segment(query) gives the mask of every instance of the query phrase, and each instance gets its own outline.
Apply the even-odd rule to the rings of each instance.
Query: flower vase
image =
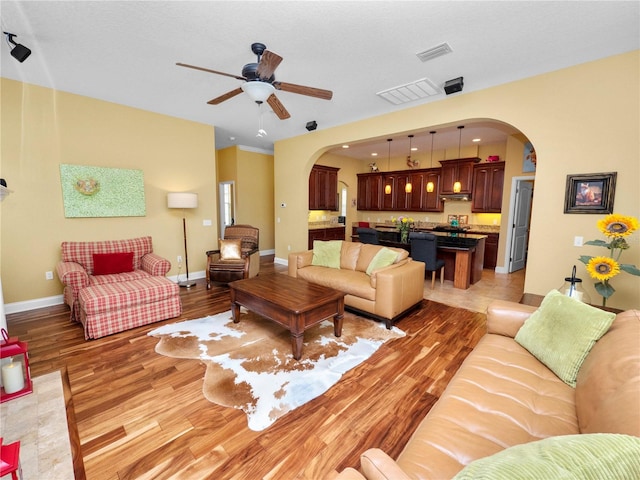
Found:
[[[408,230],[401,230],[401,243],[408,243],[408,237],[409,233]]]

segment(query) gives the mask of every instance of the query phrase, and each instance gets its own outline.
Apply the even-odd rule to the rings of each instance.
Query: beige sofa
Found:
[[[340,252],[340,268],[313,265],[314,250],[292,253],[288,257],[288,275],[346,292],[345,305],[350,310],[381,320],[385,321],[387,328],[391,328],[394,322],[423,299],[425,264],[411,259],[405,249],[388,248],[398,254],[394,264],[375,270],[369,276],[366,271],[372,260],[383,246],[343,241]]]
[[[465,475],[469,469],[462,469],[475,460],[487,457],[479,463],[487,464],[515,450],[519,452],[530,442],[536,442],[535,447],[555,441],[612,437],[600,435],[585,436],[576,434],[609,433],[631,435],[623,439],[635,443],[635,471],[640,474],[640,438],[640,405],[640,311],[632,310],[618,314],[610,328],[595,344],[579,367],[575,389],[565,383],[513,339],[535,308],[505,301],[496,301],[489,306],[487,317],[488,332],[466,359],[439,400],[418,426],[402,452],[395,461],[378,448],[372,448],[361,454],[361,472],[346,468],[337,478],[343,479],[450,479],[458,474]],[[607,478],[630,478],[626,476],[615,475]],[[497,478],[491,474],[481,478]],[[517,478],[514,473],[507,478]]]

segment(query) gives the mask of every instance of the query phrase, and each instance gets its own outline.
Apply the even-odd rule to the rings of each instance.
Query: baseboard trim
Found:
[[[280,257],[275,257],[274,259],[274,263],[277,264],[284,265],[288,265],[288,259],[278,258]]]
[[[5,304],[4,306],[6,314],[18,313],[52,306],[60,305],[64,303],[64,298],[62,294],[53,296],[30,300]]]

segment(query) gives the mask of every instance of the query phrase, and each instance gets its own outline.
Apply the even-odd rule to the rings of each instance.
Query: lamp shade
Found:
[[[241,89],[255,102],[265,102],[269,97],[269,96],[275,92],[275,88],[271,84],[260,81],[251,81],[245,83],[241,85]]]
[[[170,192],[167,196],[167,204],[168,208],[173,208],[188,209],[197,208],[198,204],[198,196],[196,193],[184,192]]]

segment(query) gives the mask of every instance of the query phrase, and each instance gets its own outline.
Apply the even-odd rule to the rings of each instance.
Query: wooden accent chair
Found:
[[[207,258],[206,278],[207,289],[211,289],[211,282],[228,283],[237,280],[249,278],[258,275],[260,266],[259,249],[259,229],[249,225],[232,225],[225,228],[224,239],[219,240],[219,249],[206,252]]]
[[[425,263],[425,272],[431,272],[431,289],[434,289],[436,271],[440,269],[440,282],[442,285],[444,278],[444,273],[445,261],[437,258],[437,237],[432,234],[424,232],[410,232],[409,237],[411,248],[411,257],[415,260],[421,261]]]

